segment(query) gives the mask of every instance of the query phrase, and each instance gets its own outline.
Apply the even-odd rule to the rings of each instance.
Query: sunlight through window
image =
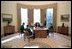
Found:
[[[24,27],[26,28],[26,26],[28,23],[28,12],[27,8],[21,8],[21,25],[24,21],[25,25]]]
[[[39,48],[39,46],[26,46],[23,48]]]
[[[51,25],[52,23],[53,25],[53,8],[48,8],[46,12],[46,26],[48,29]]]
[[[41,23],[40,22],[40,9],[34,9],[34,24],[37,22]]]
[[[12,40],[17,38],[21,38],[18,34],[17,36],[14,36],[5,40],[1,41],[2,44]],[[22,38],[23,37],[24,34],[22,34]]]

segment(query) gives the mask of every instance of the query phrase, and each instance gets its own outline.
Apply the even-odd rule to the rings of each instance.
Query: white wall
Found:
[[[1,13],[13,14],[13,20],[11,24],[15,26],[15,31],[17,31],[17,3],[26,4],[31,5],[29,4],[33,5],[37,5],[50,4],[57,3],[58,4],[57,7],[58,5],[57,10],[57,26],[61,26],[62,22],[60,20],[60,15],[65,14],[70,14],[70,18],[71,16],[71,1],[40,1],[42,2],[36,1],[38,2],[34,1],[36,2],[32,1],[1,1]],[[69,22],[65,22],[66,26],[68,25],[70,27],[69,30],[69,34],[71,34],[71,17]],[[3,26],[7,24],[3,22],[1,24],[1,34],[3,34]]]
[[[57,26],[61,26],[63,22],[60,21],[61,20],[60,17],[62,14],[70,14],[70,19],[69,17],[70,21],[68,22],[64,22],[66,24],[64,25],[69,27],[69,34],[71,34],[71,2],[65,1],[67,2],[58,2],[58,6],[59,5],[57,9]]]
[[[13,16],[13,20],[11,24],[15,26],[15,30],[17,31],[17,13],[16,2],[6,1],[1,1],[1,13],[12,14]],[[2,25],[3,26],[7,25],[7,23],[5,22],[3,22]],[[2,33],[4,33],[3,28],[2,29]]]

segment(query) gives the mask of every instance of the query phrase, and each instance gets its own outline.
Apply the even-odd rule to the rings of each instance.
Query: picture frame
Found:
[[[61,15],[61,22],[69,22],[69,19],[70,15],[68,14],[63,14],[65,15]]]
[[[2,13],[2,17],[3,21],[7,21],[11,22],[12,20],[12,14],[8,14]]]

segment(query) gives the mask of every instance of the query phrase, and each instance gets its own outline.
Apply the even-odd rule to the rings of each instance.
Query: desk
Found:
[[[47,36],[47,28],[35,28],[34,31],[36,39],[37,37],[42,38],[46,38]]]

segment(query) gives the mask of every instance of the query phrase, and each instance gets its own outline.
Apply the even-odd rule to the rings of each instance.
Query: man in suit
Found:
[[[24,27],[25,23],[23,23],[20,27],[20,31],[21,37],[24,32]]]

